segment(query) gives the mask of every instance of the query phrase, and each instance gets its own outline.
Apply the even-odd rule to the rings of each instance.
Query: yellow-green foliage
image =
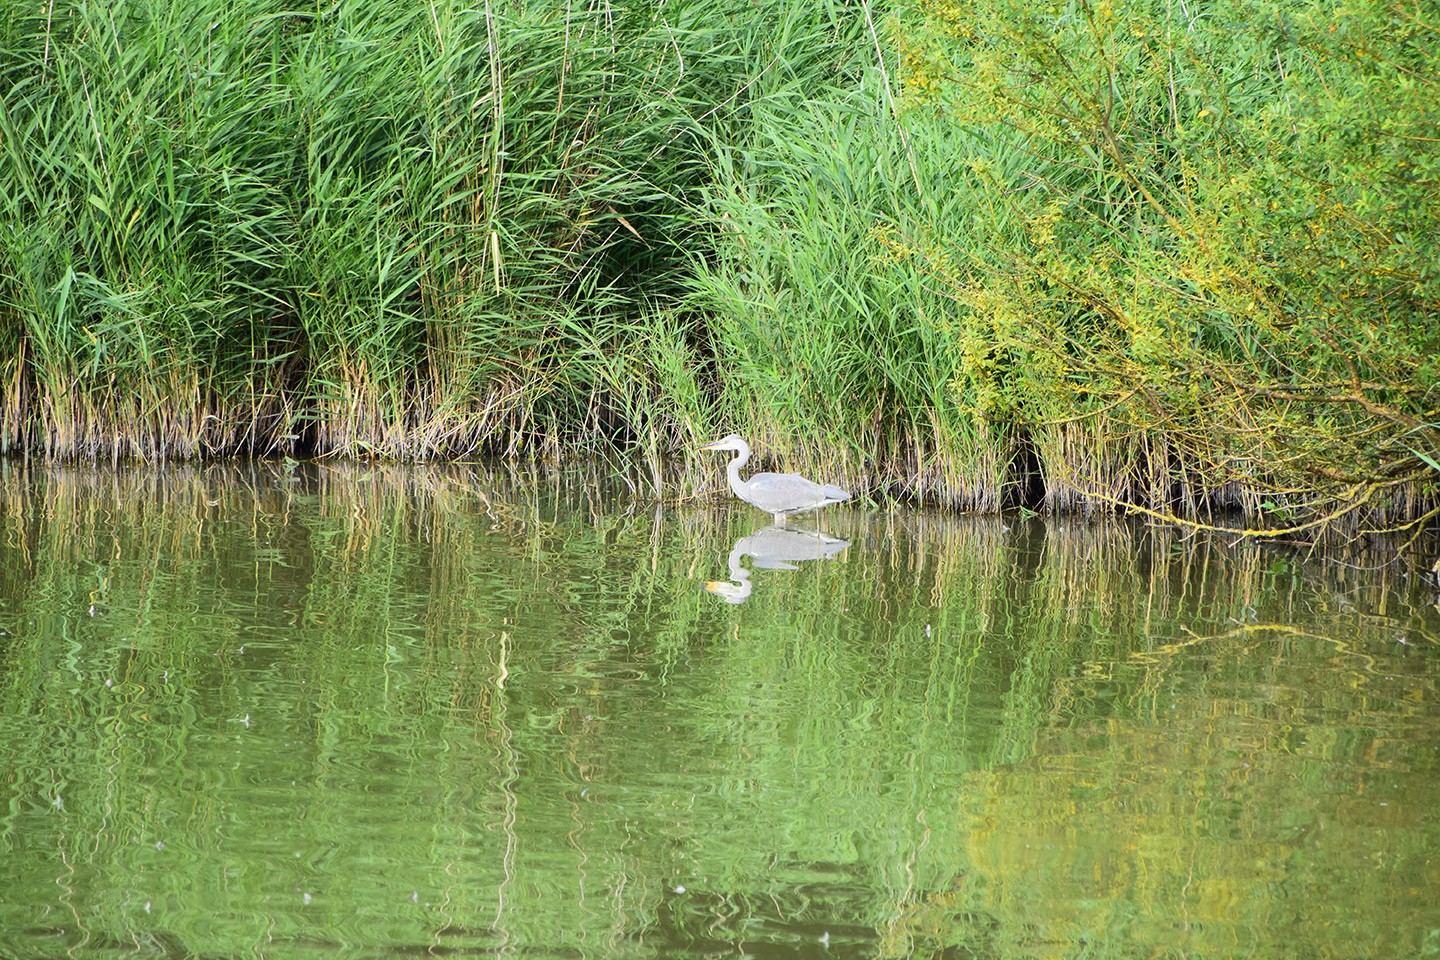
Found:
[[[1433,508],[1440,441],[1440,293],[1437,218],[1440,214],[1440,71],[1436,71],[1440,29],[1413,4],[1218,3],[1192,15],[1184,5],[1112,0],[1037,5],[998,0],[962,5],[922,0],[896,20],[905,116],[941,117],[972,131],[978,148],[970,166],[986,197],[952,233],[926,242],[931,277],[953,294],[966,331],[981,331],[981,350],[968,345],[954,385],[958,396],[1038,438],[1052,498],[1074,493],[1138,499],[1162,510],[1174,507],[1174,485],[1197,477],[1212,499],[1279,515],[1281,526],[1348,506],[1398,517]],[[1137,437],[1166,446],[1165,464],[1104,456],[1104,445]],[[1094,419],[1093,449],[1074,455],[1075,425],[1082,417]],[[1149,473],[1152,489],[1135,489],[1136,471]],[[989,145],[1010,151],[999,163]]]

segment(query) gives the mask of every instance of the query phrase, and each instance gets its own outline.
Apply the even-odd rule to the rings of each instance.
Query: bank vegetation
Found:
[[[965,508],[1118,509],[1281,536],[1368,527],[1419,528],[1440,512],[1440,15],[1419,0],[1361,0],[1343,7],[1301,0],[1141,0],[832,2],[680,0],[623,5],[520,0],[284,4],[269,0],[126,0],[105,4],[0,0],[0,451],[57,458],[144,459],[276,454],[417,459],[613,452],[655,467],[687,457],[698,441],[736,429],[783,462],[882,495]]]

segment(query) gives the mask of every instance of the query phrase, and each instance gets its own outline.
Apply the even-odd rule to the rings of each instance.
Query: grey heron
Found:
[[[740,499],[773,514],[776,523],[784,525],[788,515],[813,509],[849,499],[851,494],[838,486],[816,483],[797,474],[758,473],[743,482],[740,477],[740,470],[750,458],[751,449],[748,443],[736,433],[705,445],[700,450],[733,450],[737,455],[727,464],[727,473],[730,487]]]

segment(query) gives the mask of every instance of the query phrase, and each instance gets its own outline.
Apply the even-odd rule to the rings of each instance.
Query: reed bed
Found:
[[[562,458],[578,452],[645,466],[655,493],[678,458],[682,493],[699,488],[694,441],[739,429],[773,460],[885,497],[970,509],[1131,510],[1202,526],[1234,514],[1253,532],[1299,536],[1342,526],[1419,526],[1440,515],[1436,211],[1440,185],[1434,26],[1409,5],[1371,0],[1337,12],[1313,3],[1213,4],[1202,17],[1143,0],[1036,7],[1008,0],[957,7],[917,0],[729,5],[700,0],[615,7],[543,2],[337,4],[303,12],[268,0],[31,5],[2,0],[0,81],[0,451],[84,460],[282,454],[419,460],[484,454]]]
[[[342,3],[311,14],[265,0],[194,5],[143,0],[110,7],[7,4],[3,62],[4,230],[0,237],[3,291],[3,448],[63,457],[189,457],[228,453],[317,453],[412,458],[554,445],[618,431],[612,407],[649,406],[638,387],[673,367],[674,327],[654,339],[656,307],[691,224],[680,215],[705,166],[685,144],[702,110],[716,111],[752,71],[742,39],[766,25],[703,24],[703,7],[626,13],[553,4],[477,9],[456,5]]]

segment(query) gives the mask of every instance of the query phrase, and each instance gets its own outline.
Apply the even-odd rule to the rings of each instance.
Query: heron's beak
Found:
[[[704,451],[720,449],[723,441],[713,441],[698,448],[699,450]]]

